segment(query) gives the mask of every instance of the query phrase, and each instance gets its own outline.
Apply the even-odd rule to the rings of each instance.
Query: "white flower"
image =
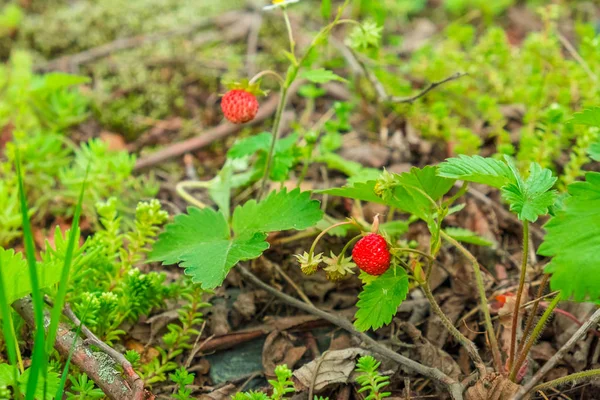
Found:
[[[274,9],[280,7],[284,7],[290,4],[296,3],[300,1],[301,0],[272,0],[272,5],[270,5],[263,7],[263,10],[269,10]]]

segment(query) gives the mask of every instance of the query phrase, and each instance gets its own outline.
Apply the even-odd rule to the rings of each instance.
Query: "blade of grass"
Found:
[[[50,353],[54,345],[59,324],[66,297],[70,272],[76,240],[78,239],[80,231],[79,224],[88,172],[89,172],[89,164],[86,173],[74,214],[71,227],[60,280],[57,293],[54,301],[54,305],[51,312],[51,319],[48,331],[46,351]]]
[[[10,306],[7,301],[5,293],[1,260],[0,261],[0,317],[2,317],[2,330],[4,335],[4,339],[7,349],[9,363],[15,367],[14,372],[14,382],[18,382],[17,357],[18,345],[15,333],[13,328],[12,319],[10,311]],[[18,385],[15,385],[15,394],[18,398],[20,395]],[[22,365],[20,367],[20,371],[23,372]]]
[[[45,340],[43,306],[44,306],[39,286],[37,271],[37,264],[35,256],[35,249],[32,230],[29,217],[29,212],[24,187],[21,165],[20,151],[17,148],[16,155],[16,167],[22,220],[23,242],[30,275],[35,322],[36,326],[35,331],[33,353],[31,359],[30,376],[27,383],[26,390],[25,399],[30,400],[34,399],[40,373],[42,373],[45,381],[47,358],[45,350]]]
[[[68,357],[65,364],[59,385],[56,392],[55,399],[62,399],[63,397],[64,389],[68,376],[69,369],[72,356],[75,350],[76,345],[77,341],[73,339],[73,343],[69,351]],[[81,333],[83,322],[80,322],[75,333],[75,337],[79,337]],[[81,321],[83,321],[87,312],[87,310],[81,318]]]

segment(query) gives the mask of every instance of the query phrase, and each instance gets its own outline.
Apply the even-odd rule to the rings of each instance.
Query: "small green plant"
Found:
[[[240,392],[232,396],[232,400],[282,400],[289,394],[295,392],[294,385],[291,380],[292,372],[285,364],[276,366],[274,371],[277,379],[272,379],[268,381],[272,389],[272,395],[270,396],[262,392],[251,391],[249,392]]]
[[[194,380],[194,374],[189,374],[184,367],[181,367],[174,372],[174,373],[169,375],[170,380],[177,385],[177,392],[172,395],[174,399],[179,400],[187,400],[191,399],[191,390],[185,387],[192,384]]]
[[[371,356],[363,356],[359,358],[356,367],[356,372],[361,373],[356,379],[361,387],[357,392],[366,394],[365,400],[381,400],[391,395],[391,392],[384,392],[381,390],[390,384],[390,378],[382,375],[378,372],[381,363]]]
[[[88,376],[84,373],[74,376],[70,376],[71,386],[69,391],[67,394],[67,399],[70,400],[98,399],[102,399],[105,395],[101,390],[96,387],[93,381],[89,380]]]

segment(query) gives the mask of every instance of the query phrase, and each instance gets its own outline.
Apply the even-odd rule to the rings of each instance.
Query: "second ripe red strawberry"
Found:
[[[371,275],[380,275],[386,272],[390,265],[391,259],[391,255],[389,251],[388,244],[384,237],[375,233],[371,233],[359,240],[354,247],[352,253],[352,257],[357,266],[363,271]]]
[[[259,104],[254,94],[246,90],[240,89],[234,89],[229,91],[222,97],[221,104],[222,111],[228,120],[235,124],[241,124],[253,120],[258,112]]]

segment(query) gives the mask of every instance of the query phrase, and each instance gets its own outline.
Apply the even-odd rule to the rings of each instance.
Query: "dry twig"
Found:
[[[86,343],[65,325],[61,323],[58,328],[55,347],[62,356],[67,357],[73,347],[72,363],[88,375],[105,394],[109,398],[113,400],[142,400],[153,397],[144,390],[143,382],[122,355],[102,342],[86,327],[82,325],[82,332],[89,338],[88,334],[95,338],[94,345],[102,349],[104,353],[92,352]],[[35,326],[34,312],[31,297],[25,297],[14,302],[12,306],[31,328]],[[120,372],[109,362],[105,359],[106,355],[120,363],[123,368],[126,379],[122,378]],[[77,326],[81,322],[73,315],[73,321]],[[66,310],[70,310],[67,305],[64,312],[68,316]],[[46,319],[50,318],[46,315]]]
[[[256,285],[288,304],[310,314],[318,316],[345,330],[363,341],[370,350],[390,359],[417,373],[427,377],[445,386],[451,396],[455,400],[463,400],[463,386],[458,382],[448,376],[438,369],[426,366],[395,352],[387,347],[380,344],[374,339],[362,332],[356,330],[351,322],[345,318],[329,313],[307,304],[283,293],[263,282],[246,268],[240,265],[237,270],[244,278]]]

